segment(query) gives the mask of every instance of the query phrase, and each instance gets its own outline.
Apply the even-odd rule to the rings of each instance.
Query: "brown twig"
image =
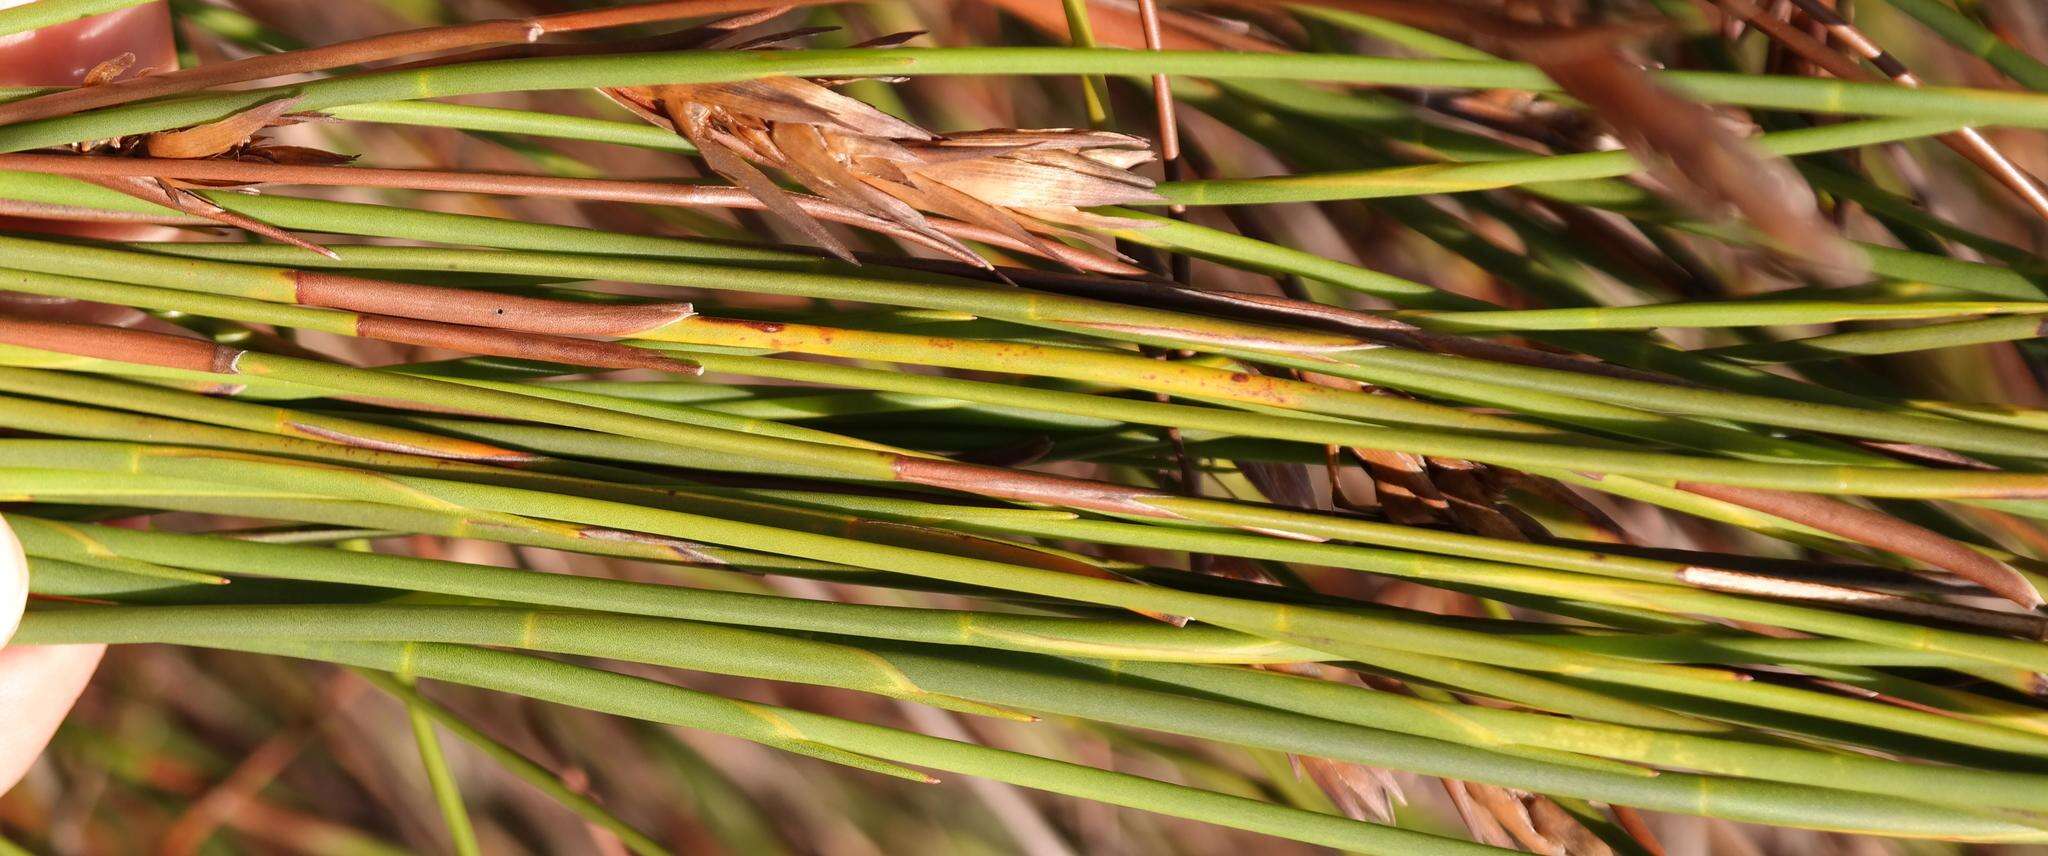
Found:
[[[1169,181],[1177,180],[1181,165],[1181,149],[1174,101],[1168,76],[1162,73],[1153,75],[1151,83],[1154,97],[1158,151]],[[1148,51],[1162,51],[1164,43],[1156,0],[1137,0],[1144,36],[1145,46]],[[1185,211],[1183,206],[1174,206],[1170,209],[1176,212]]]
[[[2019,195],[2039,216],[2048,217],[2048,193],[2044,193],[2041,182],[2011,160],[1975,128],[1966,128],[1939,138]],[[1918,88],[1923,84],[1911,70],[1829,6],[1810,0],[1794,0],[1804,13],[1824,27],[1837,40],[1863,57],[1888,77],[1906,88]]]
[[[1284,50],[1283,46],[1257,36],[1229,30],[1201,17],[1175,14],[1160,16],[1160,43],[1166,50],[1223,50],[1249,52],[1272,52]],[[1129,4],[1109,4],[1096,0],[1090,3],[1090,18],[1098,43],[1103,45],[1136,49],[1146,47],[1145,29],[1138,11]],[[1038,0],[979,0],[984,4],[996,7],[1049,34],[1066,35],[1068,26],[1059,4]]]
[[[35,320],[0,314],[0,343],[87,357],[208,373],[232,373],[234,364],[242,351],[201,339],[98,325]]]
[[[613,369],[644,369],[684,375],[701,375],[702,367],[693,362],[668,357],[658,352],[633,346],[576,338],[443,323],[407,318],[364,314],[358,318],[355,333],[358,337],[409,345],[441,348],[473,354]]]

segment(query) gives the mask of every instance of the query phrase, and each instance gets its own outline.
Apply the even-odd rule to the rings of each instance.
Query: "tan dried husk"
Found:
[[[213,159],[260,162],[287,165],[339,165],[353,162],[354,157],[310,147],[272,143],[262,133],[269,128],[296,124],[308,117],[290,112],[299,99],[285,98],[269,101],[213,122],[190,127],[96,141],[67,148],[79,154],[121,157],[128,156],[174,159]],[[331,257],[329,250],[255,219],[233,213],[191,191],[196,188],[243,187],[247,182],[198,181],[180,179],[106,176],[83,178],[88,182],[186,214],[198,216]],[[87,76],[85,85],[99,85],[120,75],[134,63],[133,55],[124,54],[100,63]]]
[[[998,231],[1050,256],[1046,241],[1067,238],[1113,253],[1106,242],[1079,229],[1136,228],[1140,222],[1088,213],[1083,208],[1159,201],[1152,181],[1128,170],[1155,158],[1145,139],[1111,132],[1069,129],[996,129],[941,136],[835,91],[825,82],[799,78],[769,78],[751,81],[613,89],[605,93],[637,114],[690,140],[715,172],[755,195],[767,208],[834,254],[851,261],[851,252],[761,170],[773,168],[816,195],[890,222],[930,239],[958,259],[988,268],[988,263],[967,246],[935,228],[926,215],[939,215]]]

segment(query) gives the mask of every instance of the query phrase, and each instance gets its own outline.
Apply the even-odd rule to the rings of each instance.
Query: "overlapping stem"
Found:
[[[1148,2],[1127,18],[1189,44],[1258,45],[1243,52],[1028,48],[691,51],[523,45],[541,35],[756,6],[713,0],[429,29],[0,104],[0,193],[15,214],[165,220],[149,201],[65,176],[165,181],[244,224],[427,246],[330,245],[337,259],[268,244],[117,245],[0,236],[0,289],[138,308],[211,339],[0,315],[0,495],[34,565],[27,642],[164,642],[312,657],[396,674],[384,685],[467,740],[481,736],[408,688],[428,677],[703,729],[906,779],[919,764],[1364,852],[1494,852],[1483,847],[793,710],[769,708],[483,646],[610,659],[846,690],[1000,718],[1032,714],[1459,780],[1541,847],[1551,809],[1627,844],[1584,800],[1720,818],[1827,830],[1982,842],[2042,840],[2043,622],[2038,593],[2048,420],[1869,379],[1860,358],[2039,337],[2044,294],[2027,250],[1925,212],[1840,162],[1803,164],[1814,187],[1872,211],[1871,284],[1731,300],[1687,246],[1753,247],[1755,234],[1676,216],[1635,183],[1636,157],[1580,145],[1538,69],[1381,21],[1316,11],[1306,37],[1334,46],[1325,24],[1377,33],[1441,61],[1286,52],[1293,31],[1247,36]],[[693,152],[665,127],[421,99],[503,92],[934,74],[1089,76],[1172,85],[1194,128],[1235,125],[1245,140],[1188,142],[1226,167],[1261,149],[1311,173],[1164,184],[1166,205],[1312,203],[1286,215],[1351,226],[1360,199],[1497,279],[1455,295],[1432,250],[1387,274],[1320,252],[1133,211],[1101,211],[1116,238],[1228,267],[1173,285],[1110,261],[1083,275],[910,259],[866,251],[855,268],[813,252],[207,188],[207,182],[378,188],[733,208],[765,204],[736,187],[440,169],[409,170],[31,151],[195,126],[277,99],[341,119]],[[1844,151],[1992,126],[2048,126],[2041,94],[1662,70],[1653,79],[1709,103],[1864,118],[1754,137],[1775,156]],[[414,533],[648,563],[668,580],[719,580],[722,590],[518,570],[308,544]],[[1486,535],[1400,518],[1397,499],[1345,488],[1349,455],[1398,453],[1446,486],[1432,498],[1518,517]],[[941,241],[824,199],[796,198],[807,213],[919,246],[1085,258],[1078,246],[940,219]],[[69,521],[142,509],[260,518],[278,526],[175,535]],[[1951,10],[1894,2],[2024,83],[2031,63]],[[493,756],[642,853],[661,848],[500,745]],[[337,335],[445,349],[474,358],[372,364]],[[1537,94],[1525,115],[1412,92],[1495,87]],[[780,576],[824,581],[891,607],[775,595]],[[1265,464],[1327,464],[1330,492],[1253,477]],[[229,92],[215,84],[347,68],[346,76]],[[1266,298],[1259,273],[1336,285]],[[1183,455],[1188,497],[1154,484],[1170,454]],[[1156,568],[1199,554],[1240,580]],[[435,50],[470,51],[390,70],[362,65]],[[1769,538],[1831,556],[1786,560]],[[1414,609],[1372,602],[1427,588]]]

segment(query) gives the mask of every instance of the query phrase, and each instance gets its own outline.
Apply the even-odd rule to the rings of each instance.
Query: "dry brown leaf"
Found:
[[[1289,758],[1297,773],[1313,781],[1337,806],[1344,815],[1355,820],[1371,820],[1383,823],[1392,823],[1394,805],[1406,803],[1406,798],[1397,782],[1386,769],[1307,756],[1294,755]]]
[[[1674,483],[1675,488],[1800,523],[1852,541],[1923,562],[1969,580],[2028,609],[2039,609],[2045,600],[2026,577],[2007,564],[1940,533],[1884,513],[1823,496],[1765,489],[1682,481]]]
[[[925,196],[931,210],[1007,234],[1044,253],[1050,252],[1039,238],[1001,209],[984,201],[972,194],[960,191],[942,182],[930,178],[920,171],[909,175],[910,184]]]
[[[97,64],[84,75],[80,82],[81,87],[99,86],[111,82],[125,73],[137,62],[137,55],[131,52],[125,52]]]
[[[1627,149],[1688,201],[1714,215],[1722,205],[1740,213],[1776,251],[1804,263],[1802,267],[1819,279],[1846,284],[1866,279],[1868,261],[1821,213],[1810,187],[1785,160],[1763,155],[1724,126],[1710,109],[1662,88],[1611,44],[1584,35],[1572,34],[1548,41],[1533,39],[1518,40],[1517,56],[1532,63],[1616,130]]]
[[[1707,107],[1663,88],[1623,52],[1622,45],[1660,29],[1662,23],[1638,22],[1596,26],[1567,27],[1519,22],[1495,7],[1453,0],[1423,3],[1406,0],[1307,0],[1314,4],[1377,16],[1463,38],[1495,53],[1531,63],[1615,130],[1630,152],[1688,201],[1715,215],[1731,208],[1749,221],[1776,252],[1799,262],[1814,278],[1834,282],[1858,282],[1866,276],[1868,259],[1821,214],[1810,187],[1784,160],[1764,155],[1722,125]]]
[[[213,157],[248,142],[253,134],[273,124],[288,112],[299,99],[295,97],[271,101],[221,120],[181,130],[152,133],[146,139],[146,150],[151,157],[184,159]]]
[[[727,144],[707,133],[692,139],[711,169],[753,194],[774,214],[795,226],[809,239],[835,256],[849,262],[855,261],[851,252],[818,221],[802,210],[784,190]]]

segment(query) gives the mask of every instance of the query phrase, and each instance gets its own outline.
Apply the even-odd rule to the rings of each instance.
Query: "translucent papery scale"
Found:
[[[1054,149],[1027,149],[1008,154],[1005,158],[1035,163],[1050,167],[1069,170],[1109,182],[1147,189],[1155,186],[1153,181],[1097,158],[1098,151],[1077,152]],[[1150,160],[1149,155],[1141,163]],[[1109,152],[1099,152],[1105,156]]]
[[[892,140],[857,135],[828,133],[824,135],[828,146],[834,154],[846,162],[860,168],[881,167],[896,163],[922,163],[923,156],[902,144]]]
[[[773,166],[782,167],[787,161],[775,141],[771,127],[765,123],[750,118],[736,119],[731,123],[731,130],[724,141],[729,145],[758,162]]]
[[[929,178],[921,173],[911,173],[910,180],[934,204],[931,210],[1003,232],[1045,252],[1043,244],[1028,228],[1005,210],[974,195]]]
[[[1112,132],[1064,128],[1046,129],[989,129],[948,134],[942,142],[943,145],[961,147],[979,146],[1078,149],[1107,148],[1128,148],[1149,153],[1149,144],[1144,138]]]
[[[829,111],[767,84],[772,80],[794,80],[769,78],[764,80],[735,83],[663,86],[656,90],[662,99],[705,105],[715,110],[763,121],[800,122],[816,124],[832,123],[836,119]],[[816,87],[820,91],[833,94],[821,87]]]
[[[1155,221],[1140,220],[1102,215],[1068,207],[1021,207],[1014,210],[1036,220],[1096,230],[1109,231],[1150,228],[1156,225]],[[1106,246],[1113,244],[1111,239],[1089,233],[1071,233],[1095,245]]]
[[[1106,179],[1062,167],[1030,162],[1011,157],[985,159],[925,165],[916,171],[990,204],[1006,207],[1030,207],[1061,206],[1088,207],[1123,204],[1157,199],[1149,189]]]
[[[887,139],[931,139],[933,134],[915,125],[896,118],[869,105],[807,80],[796,78],[764,78],[757,80],[728,83],[673,86],[665,87],[664,97],[711,104],[737,114],[774,122],[793,122],[837,128],[856,134]]]
[[[804,185],[834,200],[879,217],[897,222],[929,236],[943,237],[933,230],[924,216],[912,206],[872,186],[840,159],[829,144],[827,139],[844,135],[817,126],[783,123],[772,128],[772,135],[785,161],[785,168]]]

